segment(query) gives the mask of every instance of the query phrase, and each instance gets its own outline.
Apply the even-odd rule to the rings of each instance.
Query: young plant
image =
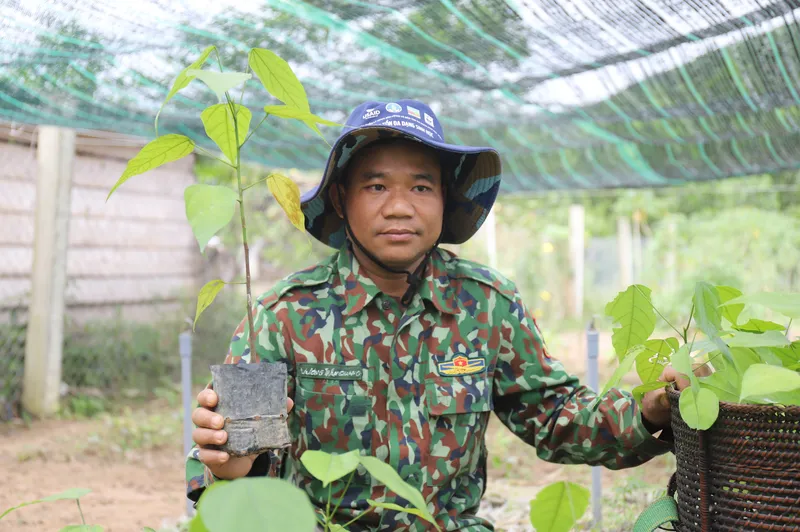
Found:
[[[578,484],[565,481],[552,483],[540,490],[535,499],[530,502],[530,521],[537,532],[567,532],[572,529],[585,513],[589,505],[590,493],[588,489]]]
[[[440,530],[419,491],[403,481],[391,466],[374,457],[361,455],[357,449],[343,454],[331,454],[320,451],[306,451],[301,457],[301,461],[308,471],[328,488],[328,500],[325,508],[316,513],[306,494],[287,481],[275,478],[245,478],[233,482],[217,481],[205,491],[198,502],[198,513],[189,525],[189,532],[222,532],[235,529],[240,532],[283,531],[312,532],[317,525],[325,532],[344,532],[350,524],[360,519],[378,507],[412,514],[431,523],[436,530]],[[332,523],[342,501],[332,501],[333,483],[348,476],[343,492],[346,492],[359,465],[390,490],[412,504],[414,508],[404,508],[395,504],[371,500],[367,501],[371,508],[344,524]]]
[[[680,329],[668,322],[652,303],[650,289],[642,285],[631,285],[606,306],[605,312],[616,324],[612,334],[612,342],[620,363],[602,393],[619,384],[623,376],[634,367],[643,384],[633,389],[633,394],[639,402],[646,392],[666,386],[658,378],[665,367],[670,364],[689,379],[692,387],[681,393],[679,404],[681,416],[689,427],[704,431],[713,425],[719,415],[719,403],[800,405],[800,342],[788,339],[792,319],[800,317],[800,294],[786,293],[762,293],[744,296],[738,289],[701,282],[696,285],[687,324]],[[788,325],[752,317],[750,306],[765,307],[788,318]],[[678,335],[661,339],[650,339],[656,327],[657,315]],[[707,376],[697,376],[699,367],[708,367]]]
[[[215,46],[208,46],[196,61],[179,73],[155,118],[155,139],[142,148],[140,152],[128,162],[126,169],[108,194],[107,201],[115,191],[130,178],[186,156],[198,150],[211,156],[230,167],[236,178],[236,188],[218,185],[195,184],[186,188],[184,194],[186,215],[202,252],[211,238],[232,220],[238,204],[244,255],[248,326],[248,338],[251,352],[256,352],[253,320],[249,251],[244,204],[244,192],[266,181],[269,190],[284,210],[294,226],[304,231],[304,219],[300,206],[300,195],[298,187],[290,178],[278,173],[271,173],[264,179],[244,184],[246,177],[242,175],[242,148],[270,115],[282,119],[298,120],[322,137],[317,124],[339,125],[312,114],[305,90],[287,62],[269,50],[256,48],[249,51],[247,72],[224,72],[218,51]],[[218,102],[202,111],[200,115],[206,134],[221,150],[222,158],[209,153],[187,136],[176,134],[159,135],[158,119],[162,109],[178,92],[188,86],[195,78],[201,80],[217,95]],[[255,127],[251,129],[252,113],[243,103],[243,89],[237,102],[230,92],[251,78],[254,73],[268,92],[285,105],[268,105],[263,108],[265,115]],[[198,296],[194,324],[203,311],[210,306],[226,283],[217,278],[203,286]],[[216,57],[220,72],[202,69],[212,54]]]
[[[87,525],[80,505],[80,498],[91,492],[91,490],[83,488],[72,488],[63,492],[32,501],[22,503],[6,510],[0,516],[0,520],[13,511],[26,506],[47,502],[51,502],[61,500],[75,500],[81,520],[82,525],[68,525],[62,528],[59,532],[103,532],[103,527],[96,525]]]

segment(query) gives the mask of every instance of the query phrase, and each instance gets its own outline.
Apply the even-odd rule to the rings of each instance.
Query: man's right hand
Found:
[[[213,411],[218,402],[218,395],[211,389],[205,389],[196,396],[199,406],[192,412],[192,420],[196,427],[193,432],[193,439],[199,448],[199,460],[206,465],[214,476],[221,479],[230,480],[247,476],[257,456],[232,457],[226,452],[208,448],[208,446],[224,444],[227,440],[227,434],[223,429],[224,422],[223,417]],[[294,403],[291,399],[287,397],[287,411],[291,411]]]

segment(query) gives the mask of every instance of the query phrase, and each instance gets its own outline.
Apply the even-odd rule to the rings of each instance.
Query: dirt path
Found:
[[[141,531],[144,526],[158,528],[175,524],[185,509],[182,453],[179,445],[135,455],[131,452],[127,458],[92,455],[80,449],[87,445],[92,434],[102,434],[104,425],[95,421],[46,421],[33,424],[31,428],[20,426],[0,426],[0,460],[4,490],[0,490],[0,509],[76,487],[90,488],[93,492],[83,498],[81,506],[88,524],[104,525],[106,532]],[[75,502],[59,501],[26,507],[16,511],[0,521],[0,532],[56,531],[68,524],[80,524],[80,517]]]

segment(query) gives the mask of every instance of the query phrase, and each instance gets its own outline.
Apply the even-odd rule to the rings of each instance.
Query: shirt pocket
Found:
[[[488,373],[484,372],[479,374],[447,377],[438,377],[426,383],[426,396],[431,434],[431,438],[427,463],[428,483],[434,485],[443,485],[459,475],[476,470],[484,452],[484,437],[490,413],[493,408],[492,380]]]
[[[294,457],[298,466],[306,477],[311,477],[310,473],[303,467],[299,459],[306,450],[317,450],[332,454],[341,454],[357,449],[367,454],[371,453],[372,432],[374,423],[372,397],[359,387],[353,387],[352,393],[327,393],[331,390],[341,391],[340,386],[324,386],[325,392],[315,391],[298,383],[295,389],[295,401],[296,443],[293,447]],[[369,481],[361,471],[357,471],[352,483],[359,484]]]

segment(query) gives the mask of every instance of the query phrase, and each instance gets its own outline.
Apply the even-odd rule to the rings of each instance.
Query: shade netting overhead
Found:
[[[440,116],[449,142],[493,146],[503,154],[505,192],[629,186],[656,186],[782,170],[800,167],[800,33],[796,17],[800,2],[756,0],[387,0],[374,1],[336,0],[283,1],[181,0],[0,0],[0,121],[35,124],[51,124],[153,137],[153,118],[177,73],[210,44],[218,46],[226,70],[245,71],[247,52],[252,46],[271,49],[289,62],[305,86],[313,112],[342,123],[351,109],[367,99],[417,98],[429,103]],[[322,168],[329,148],[301,124],[268,120],[247,146],[247,159],[273,167]],[[218,100],[206,87],[196,82],[171,101],[160,117],[160,131],[187,134],[198,140],[205,138],[198,112]],[[245,102],[257,118],[263,105],[276,103],[254,79],[246,83]],[[322,130],[331,141],[338,132],[328,127]]]

